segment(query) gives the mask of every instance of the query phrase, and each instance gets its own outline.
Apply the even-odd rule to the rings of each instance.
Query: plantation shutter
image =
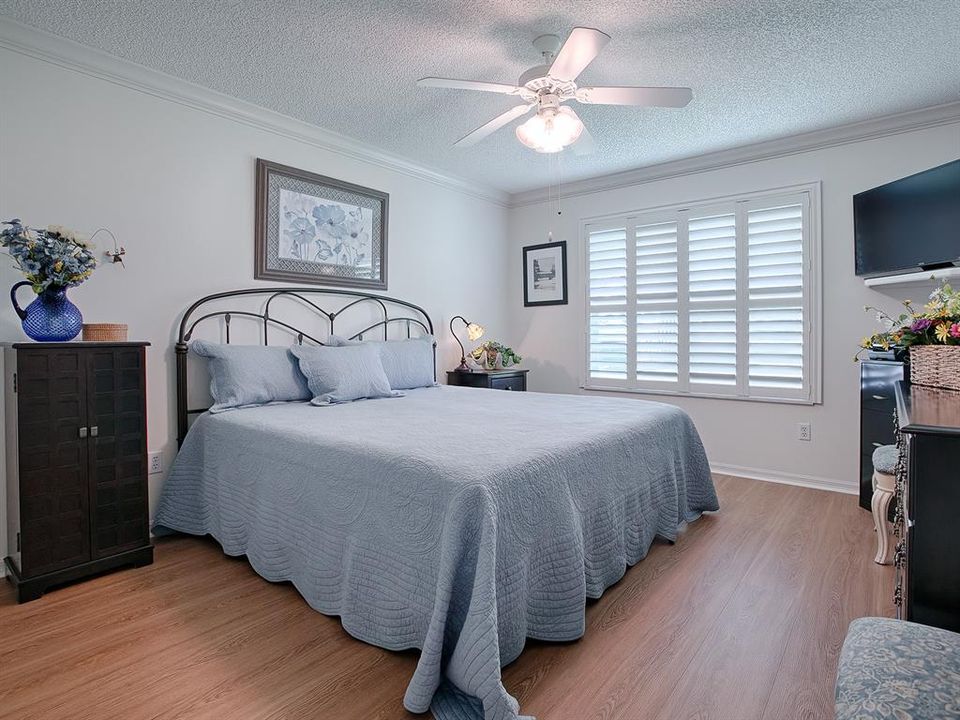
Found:
[[[749,387],[799,392],[805,387],[804,366],[805,349],[804,312],[803,203],[763,205],[755,204],[747,209],[749,358],[748,373]]]
[[[815,187],[790,195],[772,193],[649,213],[586,225],[587,297],[587,350],[586,387],[771,400],[814,402],[818,399],[817,339],[811,326],[816,312],[813,245],[810,224]]]
[[[737,286],[736,218],[733,212],[695,217],[691,216],[688,222],[689,329],[689,382],[691,386],[700,385],[735,386],[737,378]]]
[[[588,306],[588,376],[594,378],[626,382],[628,378],[628,319],[627,229],[625,225],[621,227],[597,229],[588,233]]]
[[[678,227],[676,221],[635,226],[634,230],[636,253],[636,375],[639,381],[663,383],[677,383],[679,375],[679,340],[678,317],[679,284],[678,277]]]

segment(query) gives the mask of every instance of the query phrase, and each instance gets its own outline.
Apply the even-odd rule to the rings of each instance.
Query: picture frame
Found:
[[[387,290],[387,240],[389,197],[387,193],[258,158],[255,173],[255,260],[254,277],[258,279],[382,290]]]
[[[523,247],[523,271],[524,307],[530,307],[568,304],[566,241],[559,241]]]

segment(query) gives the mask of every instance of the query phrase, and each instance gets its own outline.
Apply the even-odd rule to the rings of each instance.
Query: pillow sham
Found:
[[[400,390],[434,386],[438,385],[435,378],[434,336],[430,335],[411,339],[379,341],[363,341],[351,340],[332,334],[327,341],[328,345],[339,347],[363,344],[368,344],[378,349],[384,371],[393,389]]]
[[[394,397],[402,394],[392,390],[384,371],[378,350],[371,345],[364,343],[353,346],[295,346],[290,348],[290,352],[299,362],[300,370],[307,379],[308,386],[313,395],[312,405],[329,405],[363,399]]]
[[[312,398],[306,379],[300,370],[297,362],[286,347],[272,346],[228,345],[195,339],[189,346],[192,352],[207,359],[210,375],[210,391],[215,403],[209,411],[215,413],[231,409],[256,406],[280,402],[305,401]]]

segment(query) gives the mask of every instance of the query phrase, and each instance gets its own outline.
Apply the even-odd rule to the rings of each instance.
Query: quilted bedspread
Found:
[[[675,540],[679,526],[719,507],[702,443],[690,418],[677,407],[635,400],[495,391],[445,386],[408,391],[405,397],[363,401],[325,407],[294,403],[201,415],[192,427],[164,485],[156,519],[157,529],[213,536],[229,555],[246,555],[253,568],[268,581],[291,581],[310,605],[324,614],[339,616],[345,630],[358,639],[390,650],[421,648],[421,655],[403,701],[410,712],[432,711],[437,720],[495,720],[520,718],[517,702],[501,684],[501,667],[519,657],[527,638],[567,642],[583,635],[586,597],[596,598],[645,555],[656,536]]]

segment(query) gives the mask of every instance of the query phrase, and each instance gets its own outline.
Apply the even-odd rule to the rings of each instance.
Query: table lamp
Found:
[[[461,350],[461,361],[456,370],[460,372],[469,372],[470,368],[466,365],[465,350],[454,329],[454,321],[459,320],[463,322],[467,330],[467,335],[470,341],[474,341],[482,337],[485,331],[482,326],[472,322],[467,321],[463,316],[458,315],[453,317],[450,322],[450,329]]]

